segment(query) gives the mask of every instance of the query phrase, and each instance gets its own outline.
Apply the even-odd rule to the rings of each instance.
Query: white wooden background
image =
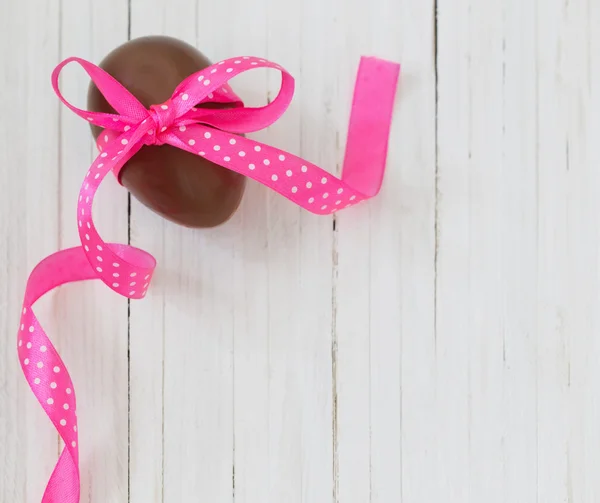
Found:
[[[235,219],[211,231],[190,231],[163,221],[128,196],[111,178],[104,186],[95,213],[105,239],[131,243],[154,253],[160,266],[147,300],[129,303],[98,283],[68,286],[46,297],[37,310],[68,365],[78,392],[82,458],[82,502],[346,503],[594,503],[600,500],[600,227],[600,3],[596,0],[438,0],[324,0],[169,0],[80,0],[0,0],[0,503],[38,503],[59,451],[57,436],[30,392],[17,364],[15,341],[21,298],[29,270],[48,253],[77,244],[74,212],[79,184],[95,152],[87,125],[59,104],[49,85],[50,72],[61,59],[75,54],[98,63],[106,53],[129,38],[150,34],[169,34],[195,44],[213,60],[245,54],[267,57],[290,69],[299,82],[295,102],[281,121],[253,137],[293,151],[334,171],[340,169],[355,72],[361,53],[401,61],[403,68],[384,189],[375,201],[333,217],[315,217],[253,183]],[[250,104],[264,103],[278,86],[277,75],[257,72],[233,84]],[[76,70],[62,81],[68,98],[84,105],[88,81]]]

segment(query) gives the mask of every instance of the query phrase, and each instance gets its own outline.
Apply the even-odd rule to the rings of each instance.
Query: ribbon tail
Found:
[[[48,483],[41,503],[79,503],[80,499],[80,479],[78,466],[67,449],[64,449]]]
[[[401,65],[376,58],[363,57],[358,70],[348,131],[345,158],[343,166],[342,181],[368,197],[376,196],[381,187],[386,163],[393,108]]]

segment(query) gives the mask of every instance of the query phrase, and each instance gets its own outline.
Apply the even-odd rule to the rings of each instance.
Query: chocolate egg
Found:
[[[140,201],[155,212],[172,221],[188,227],[213,227],[223,223],[231,217],[239,206],[245,188],[245,177],[190,153],[169,145],[145,146],[126,163],[120,174],[122,184]],[[159,104],[169,99],[177,86],[188,76],[209,66],[211,62],[192,46],[170,37],[155,36],[136,39],[126,43],[113,51],[99,65],[122,84],[147,108],[154,104]],[[116,113],[92,83],[88,95],[88,108],[95,112]],[[99,127],[91,126],[95,139],[102,132]],[[200,106],[211,108],[224,108],[228,105],[209,104]]]

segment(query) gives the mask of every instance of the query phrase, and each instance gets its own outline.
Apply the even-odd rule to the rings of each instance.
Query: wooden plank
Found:
[[[538,456],[537,447],[537,337],[538,272],[537,263],[538,233],[538,175],[539,169],[536,147],[538,124],[536,115],[537,97],[536,53],[536,9],[533,3],[511,0],[506,2],[504,8],[502,104],[503,125],[502,136],[502,172],[498,180],[501,199],[499,235],[501,250],[501,280],[502,382],[502,409],[495,420],[502,421],[502,491],[504,501],[536,501]]]
[[[57,193],[59,185],[59,130],[58,107],[49,83],[49,76],[59,57],[59,4],[29,2],[5,4],[0,17],[0,59],[3,68],[0,85],[3,95],[3,119],[0,123],[0,228],[3,238],[0,242],[0,321],[2,328],[0,338],[0,439],[4,461],[0,466],[0,501],[39,502],[57,457],[57,435],[23,378],[16,351],[16,339],[25,284],[31,269],[45,256],[57,250],[59,243],[59,201],[52,195]],[[35,307],[38,317],[55,340],[58,333],[58,325],[52,309],[53,294]],[[24,19],[28,22],[14,22]]]
[[[180,330],[178,322],[181,295],[195,297],[194,289],[200,286],[188,272],[189,263],[180,263],[180,252],[199,261],[205,258],[193,244],[181,244],[182,230],[152,213],[131,197],[131,244],[151,252],[158,260],[158,269],[148,295],[143,301],[131,303],[130,323],[130,499],[132,503],[142,502],[185,501],[207,495],[189,484],[190,473],[195,472],[202,483],[207,482],[198,463],[210,463],[214,452],[201,451],[196,447],[191,429],[195,431],[202,422],[202,413],[185,413],[181,406],[183,402],[192,403],[186,394],[202,399],[200,393],[196,394],[192,384],[197,378],[191,380],[181,376],[179,372],[196,372],[203,363],[205,355],[196,363],[187,359],[194,358],[202,339],[189,340],[193,335],[193,323],[188,324],[187,330]],[[131,38],[153,35],[166,35],[175,37],[195,45],[196,29],[195,14],[196,2],[192,0],[179,0],[168,5],[161,1],[131,0]],[[165,467],[165,441],[181,446],[183,454],[191,456],[187,468],[179,473],[180,463]],[[165,471],[179,477],[165,489]],[[165,400],[165,387],[172,382],[174,396]],[[171,359],[165,362],[165,347],[171,352]],[[172,301],[173,307],[167,306],[167,297],[179,299]],[[193,283],[192,290],[181,284],[189,281]],[[212,436],[212,425],[204,434]],[[191,264],[192,270],[197,267],[198,261]],[[183,319],[193,316],[189,311]],[[187,355],[186,361],[177,361]],[[179,421],[191,424],[183,426]]]
[[[337,216],[337,273],[335,305],[337,348],[337,447],[339,486],[337,493],[338,501],[351,502],[376,501],[436,501],[431,496],[432,484],[422,484],[422,473],[431,471],[434,458],[433,404],[434,327],[433,323],[434,295],[435,125],[435,83],[433,37],[434,2],[409,2],[381,1],[366,13],[363,4],[357,1],[345,3],[339,29],[347,43],[347,56],[342,59],[339,106],[349,107],[358,56],[367,53],[402,62],[403,68],[390,144],[389,158],[383,190],[376,200],[364,206]],[[382,29],[388,22],[397,27],[393,30]],[[338,160],[344,154],[341,145]]]
[[[60,324],[60,347],[76,386],[80,435],[81,495],[82,500],[93,502],[127,502],[128,488],[128,407],[127,300],[116,295],[101,282],[89,282],[70,286],[59,292],[54,305]],[[61,59],[71,56],[78,56],[97,63],[112,49],[127,39],[128,15],[127,5],[118,0],[109,0],[101,3],[90,1],[66,0],[62,2],[61,31]],[[60,144],[60,247],[69,247],[79,243],[74,214],[81,182],[97,152],[87,123],[60,104],[61,129]],[[103,184],[95,203],[94,220],[105,241],[128,243],[127,193],[109,176]],[[73,65],[65,69],[60,86],[68,100],[85,109],[89,79],[82,70]],[[49,72],[41,80],[48,86]],[[58,108],[57,99],[52,101]]]
[[[494,6],[464,0],[440,5],[438,48],[439,89],[438,128],[439,144],[437,306],[437,353],[439,441],[441,479],[440,490],[456,502],[471,498],[478,501],[536,500],[536,388],[537,272],[537,203],[535,51],[534,34],[535,12],[531,5],[509,1]]]
[[[598,372],[596,363],[598,354],[598,269],[599,237],[595,217],[598,212],[598,169],[599,149],[597,145],[599,101],[597,90],[598,38],[592,34],[593,21],[598,22],[600,12],[586,1],[552,2],[539,11],[538,39],[539,209],[538,289],[539,293],[538,370],[538,499],[552,502],[564,500],[579,501],[595,500],[600,493],[598,479],[592,475],[594,466],[598,465],[599,430],[590,426],[598,417]]]

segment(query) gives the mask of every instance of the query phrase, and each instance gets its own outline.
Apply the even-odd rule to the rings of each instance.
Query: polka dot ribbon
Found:
[[[35,316],[32,306],[41,296],[58,286],[75,281],[98,279],[119,294],[131,299],[144,298],[156,264],[154,257],[144,251],[128,245],[105,243],[98,233],[92,219],[92,208],[94,196],[101,182],[111,170],[118,178],[123,165],[143,146],[169,144],[205,158],[210,161],[259,181],[304,208],[318,214],[329,214],[374,196],[379,191],[385,166],[392,110],[400,68],[397,64],[374,58],[362,58],[358,72],[349,128],[343,175],[341,180],[300,157],[238,135],[260,130],[274,123],[290,105],[294,90],[294,79],[279,65],[255,57],[242,57],[226,60],[198,72],[185,79],[165,103],[146,108],[116,80],[97,66],[78,58],[68,58],[53,71],[52,84],[60,100],[75,113],[104,130],[98,139],[99,154],[92,164],[81,186],[77,211],[77,222],[81,246],[60,251],[45,258],[33,270],[27,283],[18,338],[18,353],[23,372],[34,394],[57,430],[65,446],[45,490],[42,503],[79,503],[80,497],[78,436],[75,393],[71,378],[62,360]],[[60,70],[72,61],[81,65],[117,114],[97,113],[78,109],[64,99],[58,85]],[[282,77],[279,94],[269,105],[258,108],[245,107],[229,86],[229,80],[246,71],[260,67],[280,70]],[[196,106],[209,102],[230,104],[227,109],[209,109]]]

